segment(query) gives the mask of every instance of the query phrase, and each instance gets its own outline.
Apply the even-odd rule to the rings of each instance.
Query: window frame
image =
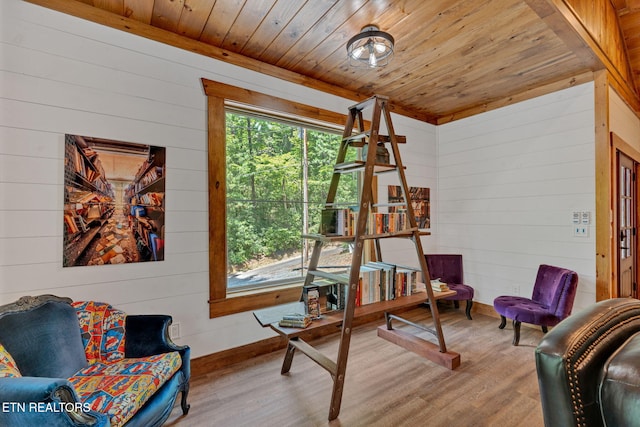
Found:
[[[207,98],[208,162],[209,285],[209,317],[213,318],[257,309],[279,304],[296,301],[300,298],[302,283],[229,293],[227,291],[226,198],[226,105],[246,105],[248,110],[257,109],[292,119],[298,119],[304,122],[318,122],[331,127],[336,126],[343,128],[347,119],[346,115],[218,82],[202,78],[202,84]]]

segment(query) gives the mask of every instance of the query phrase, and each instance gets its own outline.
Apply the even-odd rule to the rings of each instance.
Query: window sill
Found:
[[[210,318],[219,317],[242,312],[251,311],[258,309],[291,302],[300,301],[302,283],[297,284],[282,286],[275,288],[270,288],[265,290],[237,292],[228,294],[226,298],[222,299],[209,301],[210,314]]]

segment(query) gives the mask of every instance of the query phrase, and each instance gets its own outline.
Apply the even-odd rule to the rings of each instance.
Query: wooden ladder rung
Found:
[[[370,137],[370,131],[364,131],[366,132],[356,133],[358,134],[353,134],[344,138],[343,139],[344,142],[349,142],[359,140]]]
[[[308,274],[312,275],[316,277],[320,277],[337,282],[343,284],[349,284],[349,277],[344,274],[340,274],[330,273],[325,271],[319,270],[308,270]]]
[[[303,353],[313,360],[319,365],[329,372],[333,376],[335,377],[337,372],[337,366],[335,362],[315,348],[304,341],[300,339],[295,340],[290,340],[289,345],[295,348]]]
[[[352,146],[361,147],[368,142],[363,142],[360,140],[370,137],[370,131],[366,131],[361,133],[353,134],[344,138],[343,137],[343,142],[349,142]],[[378,135],[378,142],[389,143],[391,142],[391,137],[388,135]],[[406,143],[406,136],[396,135],[396,142],[402,144]]]
[[[391,139],[389,135],[379,135],[378,138],[378,142],[383,142],[387,143],[391,142]],[[402,144],[406,143],[406,136],[402,135],[396,135],[396,142]]]
[[[405,331],[397,329],[388,329],[386,325],[382,325],[377,328],[377,335],[382,338],[404,348],[430,360],[447,368],[453,370],[460,366],[460,354],[455,352],[450,351],[442,352],[439,346]]]

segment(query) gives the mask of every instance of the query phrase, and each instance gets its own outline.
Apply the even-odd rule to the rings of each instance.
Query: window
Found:
[[[243,232],[240,228],[261,223],[268,226],[249,231],[263,237],[258,246],[262,261],[267,257],[270,262],[303,256],[304,206],[308,209],[308,230],[317,233],[318,210],[324,203],[329,181],[319,182],[322,177],[330,177],[338,147],[337,143],[324,138],[340,138],[328,131],[340,132],[346,122],[345,115],[208,80],[202,79],[204,90],[208,97],[208,170],[209,192],[209,242],[210,318],[297,300],[300,296],[300,282],[304,274],[302,261],[296,261],[300,267],[256,284],[246,280],[239,282],[239,286],[227,287],[228,275],[251,271],[257,260],[248,258],[244,261],[234,258],[228,260],[228,252],[239,250],[243,245],[256,243],[240,239]],[[249,157],[247,148],[243,154],[257,170],[245,176],[245,181],[241,186],[227,176],[227,152],[227,144],[236,144],[227,140],[227,114],[238,116],[228,120],[239,133],[242,126],[250,130],[260,122],[261,130],[267,130],[260,138],[273,138],[270,142],[262,142],[258,151],[258,139],[252,140],[254,152]],[[307,132],[308,149],[315,154],[309,157],[307,186],[309,199],[304,199],[303,150],[304,132]],[[236,221],[228,218],[239,213],[255,215],[252,221]],[[272,168],[277,167],[273,174],[256,175],[258,168]],[[250,164],[235,166],[229,163],[229,168],[250,167]],[[248,179],[252,175],[256,185],[254,190]],[[269,219],[279,221],[271,227],[268,223]],[[294,164],[299,165],[297,171],[288,167]],[[263,248],[278,242],[278,247]],[[347,181],[341,178],[341,185],[346,185]],[[254,207],[261,206],[260,214]],[[270,244],[267,236],[274,237]],[[246,254],[255,253],[250,248]],[[247,118],[252,123],[247,127]]]
[[[303,122],[284,122],[276,118],[259,116],[246,112],[226,109],[226,159],[227,217],[226,226],[228,277],[227,292],[302,282],[312,242],[301,236],[318,231],[320,217],[332,176],[335,158],[342,134],[334,129],[311,128]],[[349,246],[343,243],[324,247],[322,261],[338,268],[350,265]],[[357,202],[357,182],[353,173],[341,177],[337,202],[347,205]]]

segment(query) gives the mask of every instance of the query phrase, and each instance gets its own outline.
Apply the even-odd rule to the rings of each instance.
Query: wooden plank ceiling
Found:
[[[222,49],[231,58],[250,58],[255,70],[255,60],[288,71],[282,76],[301,76],[303,83],[356,99],[378,94],[389,96],[396,111],[433,123],[441,123],[503,105],[505,101],[529,93],[533,96],[539,87],[576,84],[575,76],[587,74],[603,66],[595,57],[583,54],[557,35],[562,33],[543,17],[548,4],[539,0],[235,0],[67,0],[65,5],[82,1],[82,7],[98,9],[90,18],[98,22],[114,15],[125,22],[126,30],[147,36],[149,26]],[[385,69],[352,68],[346,56],[346,41],[368,24],[374,24],[393,35],[396,42],[395,56]],[[630,27],[638,24],[636,1],[618,0],[616,7]],[[635,61],[640,62],[640,38],[628,38]],[[28,0],[47,5],[48,0]]]
[[[620,25],[624,36],[629,63],[633,73],[633,77],[636,87],[640,88],[640,0],[611,0],[618,12]]]

